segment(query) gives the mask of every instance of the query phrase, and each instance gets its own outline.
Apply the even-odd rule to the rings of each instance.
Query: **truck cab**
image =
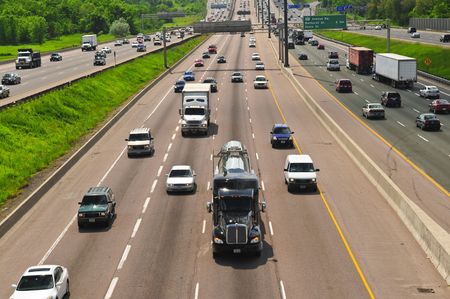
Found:
[[[181,117],[181,133],[183,137],[188,133],[201,133],[207,136],[210,122],[210,109],[209,105],[210,83],[191,83],[185,85],[182,92],[182,107],[178,110]]]
[[[15,62],[16,69],[25,68],[31,68],[40,67],[41,65],[41,57],[40,52],[35,52],[31,49],[18,49],[18,57],[16,61]]]

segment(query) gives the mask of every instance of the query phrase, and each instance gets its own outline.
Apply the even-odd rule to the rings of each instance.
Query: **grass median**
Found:
[[[391,39],[391,53],[394,53],[411,57],[416,58],[417,62],[417,66],[419,70],[450,80],[450,60],[447,58],[450,57],[450,47],[435,46],[416,42],[406,42],[395,39]],[[317,32],[324,36],[350,44],[354,45],[367,47],[372,49],[377,53],[385,53],[387,42],[386,38],[365,35],[342,31],[328,31],[322,30]],[[428,65],[424,62],[426,61],[431,63]]]
[[[19,194],[21,190],[36,173],[48,167],[52,162],[70,151],[80,138],[89,133],[112,114],[115,110],[149,82],[165,71],[162,52],[157,52],[122,65],[99,74],[94,77],[81,80],[63,89],[50,92],[32,101],[4,110],[0,112],[0,137],[2,141],[0,145],[0,207],[9,199]],[[188,40],[184,44],[168,49],[167,54],[167,60],[170,65],[175,63],[206,38],[204,35]]]

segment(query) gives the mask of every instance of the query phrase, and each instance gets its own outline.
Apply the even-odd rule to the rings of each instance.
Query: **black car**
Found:
[[[96,56],[93,63],[94,66],[99,65],[106,65],[106,59],[100,56]]]
[[[422,129],[423,130],[429,129],[430,130],[435,130],[439,131],[441,126],[440,120],[438,118],[435,114],[431,113],[422,113],[416,117],[416,126]]]
[[[217,59],[217,63],[226,63],[226,60],[224,56],[219,56]]]
[[[390,91],[386,91],[382,93],[381,98],[381,104],[387,107],[401,107],[401,97],[399,93],[398,92]]]
[[[285,146],[290,148],[294,147],[294,143],[293,136],[294,132],[292,132],[290,128],[285,124],[275,124],[272,129],[270,133],[270,142],[272,146],[272,148],[274,148],[278,146]]]
[[[216,80],[212,77],[209,77],[205,79],[204,78],[203,83],[209,83],[211,88],[211,92],[216,92],[218,91],[217,84]]]
[[[183,89],[186,83],[184,80],[178,80],[174,85],[174,92],[182,92]]]
[[[338,59],[339,57],[338,52],[329,52],[328,57],[330,59]]]
[[[110,225],[116,214],[115,209],[116,204],[114,195],[110,187],[91,187],[84,196],[82,200],[79,204],[80,206],[77,214],[78,226],[80,229],[87,225],[92,224],[102,224],[107,227]]]
[[[300,54],[299,55],[298,59],[301,60],[308,60],[308,58],[307,54],[302,53]]]
[[[50,61],[52,62],[53,61],[62,61],[62,56],[58,53],[52,53],[50,57]]]
[[[2,84],[7,85],[11,85],[20,84],[21,82],[21,78],[18,74],[14,73],[5,73],[1,81]]]
[[[202,55],[202,58],[205,59],[210,58],[210,54],[208,52],[204,52]]]

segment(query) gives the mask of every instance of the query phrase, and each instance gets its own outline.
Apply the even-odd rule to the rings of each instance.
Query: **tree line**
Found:
[[[45,39],[53,39],[63,35],[77,33],[95,33],[99,34],[109,32],[110,27],[113,22],[122,18],[129,24],[131,33],[136,34],[141,28],[141,14],[153,14],[159,11],[174,11],[181,9],[188,13],[203,13],[206,9],[206,0],[78,0],[0,0],[0,44],[42,43]],[[164,21],[160,20],[146,20],[145,28],[149,29],[161,26]]]

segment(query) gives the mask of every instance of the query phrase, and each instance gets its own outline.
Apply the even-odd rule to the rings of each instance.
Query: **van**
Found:
[[[440,41],[441,42],[450,42],[450,34],[443,34],[442,36],[441,34]]]
[[[305,154],[291,154],[286,157],[284,168],[284,176],[285,182],[288,186],[288,191],[291,192],[295,190],[306,190],[317,191],[317,180],[316,173],[319,169],[314,168],[313,162],[310,156]]]
[[[136,128],[129,133],[129,137],[124,140],[128,142],[127,149],[128,153],[128,157],[136,155],[154,155],[154,145],[152,136],[149,128]]]

